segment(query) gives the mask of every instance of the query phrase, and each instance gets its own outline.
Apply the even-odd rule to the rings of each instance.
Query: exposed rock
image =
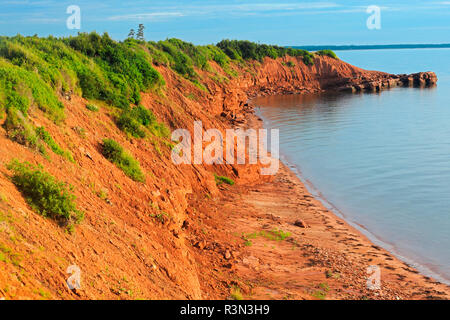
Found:
[[[295,221],[294,225],[301,228],[309,228],[309,225],[307,224],[302,220],[299,220]]]

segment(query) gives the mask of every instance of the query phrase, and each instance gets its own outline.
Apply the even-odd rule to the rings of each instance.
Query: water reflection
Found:
[[[397,88],[377,94],[337,94],[272,96],[254,100],[268,128],[280,128],[280,149],[289,162],[299,167],[305,178],[313,183],[329,201],[356,223],[363,225],[373,234],[391,244],[400,254],[433,267],[435,271],[450,279],[450,209],[450,165],[448,159],[450,152],[450,109],[443,101],[450,101],[443,85],[440,90]]]

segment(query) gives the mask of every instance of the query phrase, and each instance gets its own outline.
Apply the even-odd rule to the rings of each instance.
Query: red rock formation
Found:
[[[0,159],[3,164],[15,158],[41,164],[54,176],[74,186],[79,208],[85,212],[85,220],[77,228],[75,235],[69,236],[54,222],[33,212],[9,178],[10,173],[4,165],[0,165],[0,242],[9,248],[7,252],[22,257],[20,265],[0,261],[0,288],[0,296],[9,299],[39,299],[44,295],[56,299],[126,299],[145,298],[182,299],[223,298],[227,296],[230,282],[225,281],[233,265],[227,259],[235,255],[233,248],[219,248],[215,243],[216,239],[202,229],[207,221],[216,219],[215,207],[205,202],[221,193],[214,180],[214,173],[232,178],[239,185],[257,183],[262,181],[257,165],[192,165],[176,166],[170,159],[171,150],[165,141],[158,139],[130,139],[114,125],[112,109],[103,105],[95,115],[86,110],[87,100],[75,95],[69,95],[61,99],[66,108],[66,121],[59,126],[47,119],[37,110],[30,110],[30,121],[44,125],[60,146],[73,152],[75,163],[71,163],[51,152],[48,159],[30,149],[8,139],[0,118]],[[250,63],[243,67],[232,65],[237,76],[229,77],[215,64],[216,73],[197,70],[207,90],[202,90],[167,67],[157,66],[167,84],[163,92],[143,93],[142,105],[152,110],[159,120],[167,124],[171,129],[184,128],[191,130],[194,121],[201,120],[205,129],[214,128],[223,130],[246,121],[251,110],[247,103],[250,98],[257,95],[317,92],[324,90],[378,90],[399,85],[431,85],[437,81],[433,73],[396,76],[374,71],[367,71],[328,57],[316,57],[313,66],[306,66],[300,58],[287,57],[274,60],[268,58],[262,63]],[[99,149],[99,142],[104,138],[113,138],[131,152],[140,163],[147,176],[147,183],[136,183],[103,157]],[[76,295],[68,290],[65,282],[67,278],[66,269],[71,263],[79,266],[83,273],[83,289]],[[98,190],[107,190],[108,202],[98,197]],[[198,206],[191,206],[192,198],[197,199]],[[223,219],[217,226],[223,229]],[[201,208],[209,212],[199,213]]]

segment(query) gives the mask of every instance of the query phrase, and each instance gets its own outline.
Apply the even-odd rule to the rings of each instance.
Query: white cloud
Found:
[[[108,17],[107,21],[108,20],[114,21],[131,20],[151,21],[161,19],[173,17],[181,17],[185,15],[179,12],[153,12],[151,13],[144,13],[134,14],[120,15]]]
[[[175,17],[190,16],[212,15],[217,14],[229,14],[254,15],[272,12],[273,14],[287,12],[295,12],[313,10],[321,10],[339,7],[339,5],[333,2],[309,2],[305,3],[258,3],[236,4],[210,5],[192,6],[192,5],[157,8],[162,12],[155,12],[131,14],[111,16],[106,19],[115,21],[122,20],[152,20]]]

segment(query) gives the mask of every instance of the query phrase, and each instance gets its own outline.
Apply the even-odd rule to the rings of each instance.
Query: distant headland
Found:
[[[310,51],[315,51],[327,49],[339,51],[340,50],[371,50],[394,49],[417,49],[436,48],[434,49],[450,48],[450,43],[443,44],[401,44],[379,45],[321,45],[299,46],[289,46],[290,48],[307,50]]]

